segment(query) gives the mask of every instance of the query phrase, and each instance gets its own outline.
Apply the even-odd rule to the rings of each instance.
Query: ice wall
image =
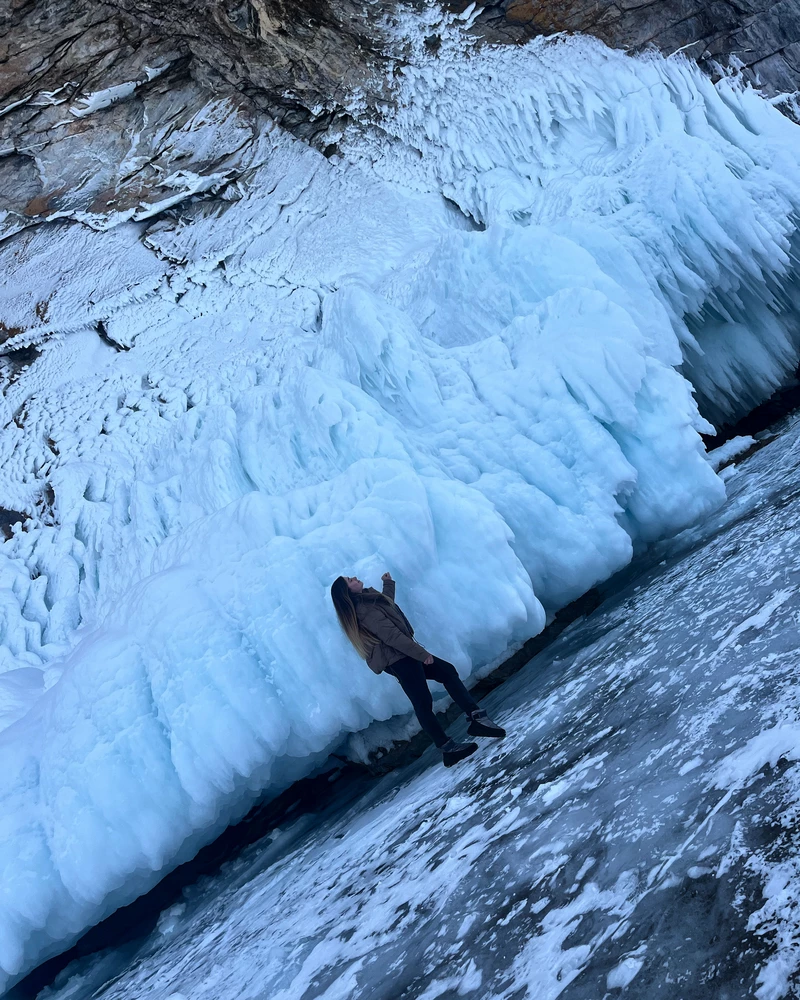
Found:
[[[246,181],[213,206],[199,202],[156,224],[128,222],[100,233],[66,222],[26,232],[4,244],[3,321],[42,339],[42,355],[5,394],[1,502],[34,515],[0,550],[0,602],[4,640],[0,700],[8,725],[0,737],[0,965],[6,985],[148,886],[247,809],[253,798],[310,771],[345,734],[408,709],[396,683],[367,671],[338,632],[326,589],[340,571],[376,579],[387,568],[398,579],[398,598],[426,644],[470,676],[542,628],[546,615],[627,563],[634,545],[679,530],[719,504],[724,488],[704,456],[690,374],[712,414],[764,394],[796,360],[789,251],[800,194],[800,131],[756,95],[709,82],[682,60],[631,59],[584,40],[474,53],[452,24],[438,55],[426,55],[421,40],[383,121],[338,137],[341,154],[328,160],[265,123]],[[399,24],[414,46],[420,25]]]
[[[800,342],[799,293],[792,269],[797,258],[798,132],[793,122],[771,111],[757,93],[724,79],[715,85],[686,60],[651,58],[621,61],[618,54],[575,38],[536,47],[473,48],[464,67],[464,42],[456,33],[427,34],[440,40],[438,56],[425,58],[425,41],[411,29],[419,20],[414,14],[404,26],[416,43],[415,57],[404,71],[397,105],[373,132],[371,144],[354,130],[352,158],[369,162],[378,173],[420,190],[440,191],[480,225],[539,225],[571,239],[594,255],[603,270],[638,298],[643,281],[655,292],[676,337],[672,342],[664,333],[648,339],[648,348],[668,364],[675,364],[678,350],[706,417],[716,422],[737,418],[771,394],[796,369]],[[429,32],[437,32],[437,14],[430,12]],[[663,315],[651,319],[663,331]]]

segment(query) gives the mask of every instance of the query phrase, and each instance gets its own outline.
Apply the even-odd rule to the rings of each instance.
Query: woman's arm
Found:
[[[383,586],[382,591],[384,595],[388,597],[394,602],[396,586],[389,572],[382,574]]]

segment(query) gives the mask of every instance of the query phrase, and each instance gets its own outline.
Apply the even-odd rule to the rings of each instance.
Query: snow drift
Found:
[[[724,487],[707,462],[699,433],[712,430],[691,394],[694,385],[708,417],[721,420],[767,395],[798,361],[791,246],[800,198],[800,131],[758,96],[724,81],[714,86],[684,60],[632,59],[583,39],[474,52],[451,24],[438,55],[425,55],[419,24],[398,25],[416,51],[382,120],[335,137],[341,153],[328,160],[265,122],[246,180],[212,206],[200,201],[157,223],[128,220],[102,232],[63,222],[18,234],[4,245],[3,321],[27,330],[8,345],[39,339],[42,355],[6,393],[2,447],[2,502],[37,514],[0,549],[3,638],[0,700],[8,725],[1,735],[0,964],[6,985],[147,887],[247,809],[254,799],[313,769],[346,734],[408,709],[398,686],[361,665],[337,629],[326,590],[341,571],[372,581],[386,568],[398,579],[398,597],[424,642],[469,677],[542,628],[546,615],[629,562],[634,546],[689,525],[721,503]]]

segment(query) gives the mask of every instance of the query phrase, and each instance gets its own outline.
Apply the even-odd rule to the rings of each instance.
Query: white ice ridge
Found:
[[[0,440],[0,505],[33,515],[0,549],[0,616],[3,637],[0,706],[10,724],[0,736],[0,981],[7,984],[148,886],[245,812],[252,800],[308,772],[348,733],[409,709],[396,681],[370,674],[340,635],[328,597],[329,583],[343,571],[374,582],[386,568],[398,579],[398,598],[424,643],[471,676],[538,631],[550,612],[628,563],[634,546],[689,525],[721,502],[724,487],[705,458],[689,375],[720,410],[730,397],[760,398],[794,360],[795,332],[788,326],[789,248],[798,203],[800,131],[755,94],[708,81],[682,60],[632,59],[585,40],[458,55],[452,29],[438,58],[418,53],[384,125],[397,141],[346,136],[344,157],[328,159],[266,124],[245,183],[211,208],[200,202],[153,226],[130,221],[102,233],[66,222],[22,233],[3,244],[3,322],[24,329],[16,344],[50,333],[36,362],[5,393]]]
[[[715,85],[686,60],[656,57],[623,60],[617,53],[581,38],[497,49],[476,46],[465,61],[463,39],[456,33],[441,30],[441,13],[429,9],[428,39],[438,31],[442,46],[435,57],[426,56],[424,34],[412,31],[420,16],[411,12],[404,27],[416,42],[415,58],[404,69],[396,104],[367,145],[355,129],[352,158],[371,163],[380,174],[419,190],[440,191],[480,225],[543,227],[588,251],[606,275],[621,284],[648,316],[633,315],[650,352],[668,365],[679,364],[698,394],[704,414],[715,422],[742,415],[772,393],[797,367],[800,338],[800,293],[792,276],[800,246],[797,230],[800,135],[793,122],[768,110],[759,95],[726,79]],[[440,336],[445,323],[470,320],[472,303],[449,296],[433,321]],[[425,320],[423,299],[414,314]]]

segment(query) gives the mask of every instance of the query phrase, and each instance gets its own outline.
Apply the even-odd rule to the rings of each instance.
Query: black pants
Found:
[[[441,683],[452,698],[466,713],[471,713],[479,708],[461,681],[454,666],[450,663],[434,656],[432,665],[425,665],[420,661],[407,656],[386,667],[386,671],[396,677],[411,702],[421,726],[439,748],[448,741],[448,737],[434,714],[432,696],[427,684],[427,680],[433,680]]]

